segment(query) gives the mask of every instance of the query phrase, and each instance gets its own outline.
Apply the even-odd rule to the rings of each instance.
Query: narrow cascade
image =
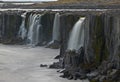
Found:
[[[23,39],[25,39],[27,31],[25,27],[25,23],[26,13],[25,13],[20,16],[24,19],[22,19],[22,23],[19,30],[18,34],[18,38],[19,37]]]
[[[53,40],[49,42],[46,47],[53,48],[54,49],[58,49],[59,48],[60,34],[60,15],[61,14],[57,13],[55,15],[53,26],[52,39]]]
[[[84,23],[85,17],[83,17],[79,19],[74,26],[70,35],[68,43],[68,50],[77,50],[82,47],[84,46]]]
[[[39,36],[40,32],[41,28],[42,28],[40,23],[41,21],[41,19],[42,15],[38,14],[32,14],[34,15],[31,14],[29,18],[29,29],[27,37],[28,41],[28,44],[34,46],[38,45],[39,43],[39,37],[40,35]]]
[[[60,17],[59,13],[56,13],[55,15],[53,27],[52,40],[53,41],[59,41],[60,37],[60,29],[59,31],[60,27]]]

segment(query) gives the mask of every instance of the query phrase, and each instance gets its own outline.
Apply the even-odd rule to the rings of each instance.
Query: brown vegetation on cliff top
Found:
[[[119,5],[120,4],[120,0],[57,0],[59,1],[50,2],[46,2],[42,4],[37,4],[33,6],[36,7],[43,7],[56,5],[67,4],[71,4],[82,3],[93,4],[94,3],[95,4],[106,5],[110,6],[108,5]]]

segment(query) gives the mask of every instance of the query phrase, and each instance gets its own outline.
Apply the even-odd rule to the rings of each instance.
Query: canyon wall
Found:
[[[12,12],[0,12],[0,30],[1,28],[0,33],[0,41],[4,43],[14,43],[15,39],[16,41],[18,30],[19,32],[19,27],[21,23],[21,18],[20,13],[16,12],[12,13],[14,12],[10,13]]]
[[[91,82],[119,82],[120,80],[118,80],[119,75],[120,63],[120,43],[119,39],[120,35],[120,23],[119,19],[120,19],[119,13],[113,12],[101,12],[97,13],[90,13],[81,15],[80,13],[74,14],[73,13],[69,14],[70,15],[65,14],[62,16],[61,17],[61,39],[62,37],[61,44],[61,52],[60,54],[61,58],[60,58],[63,64],[63,66],[66,70],[64,71],[64,75],[61,77],[65,77],[71,79],[75,79],[79,78],[83,79],[87,77],[91,79],[92,78]],[[86,17],[85,24],[85,35],[84,46],[78,50],[67,50],[68,42],[71,30],[76,21],[80,18],[78,17],[82,17],[84,16]],[[96,73],[97,70],[97,74],[92,76],[92,74],[90,77],[89,73]],[[112,75],[109,74],[112,73],[114,69],[118,70]],[[107,73],[111,70],[113,70],[109,73]],[[93,77],[95,77],[95,80],[93,80]]]
[[[86,11],[84,12],[80,12],[76,11],[78,12],[59,12],[60,14],[60,56],[59,61],[60,59],[60,65],[59,67],[65,68],[64,72],[62,77],[65,77],[70,79],[74,79],[81,78],[79,79],[89,78],[91,82],[119,82],[120,80],[118,77],[120,77],[119,75],[120,71],[120,34],[120,12],[114,11],[109,11],[91,12]],[[19,12],[21,11],[12,12],[6,11],[8,12],[0,12],[0,41],[1,43],[10,44],[17,44],[22,42],[22,44],[27,44],[27,37],[23,40],[19,37],[18,36],[18,31],[19,31],[22,20],[21,14],[25,12],[26,11]],[[27,34],[30,27],[29,26],[29,19],[30,15],[34,15],[39,14],[43,16],[41,16],[41,20],[40,22],[41,28],[39,32],[39,39],[40,41],[38,45],[45,45],[51,41],[52,39],[53,24],[55,15],[58,12],[48,11],[29,11],[31,12],[27,12],[25,20],[25,27],[27,30]],[[69,37],[71,32],[74,25],[79,19],[81,17],[85,17],[84,26],[84,38],[84,46],[83,46],[78,50],[69,50],[67,49]],[[89,74],[94,73],[93,76]]]

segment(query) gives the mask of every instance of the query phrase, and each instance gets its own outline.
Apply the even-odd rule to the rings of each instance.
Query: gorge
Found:
[[[120,80],[120,27],[120,11],[119,9],[109,10],[110,9],[103,10],[105,9],[97,10],[77,10],[72,11],[66,10],[44,10],[40,9],[42,10],[8,10],[0,11],[0,43],[6,45],[10,44],[11,45],[19,45],[35,47],[47,47],[43,49],[47,49],[49,48],[56,49],[60,49],[60,53],[55,55],[57,56],[58,54],[58,59],[59,61],[53,63],[50,67],[51,68],[63,69],[61,77],[75,80],[79,79],[83,80],[84,79],[89,79],[89,82],[119,82]]]

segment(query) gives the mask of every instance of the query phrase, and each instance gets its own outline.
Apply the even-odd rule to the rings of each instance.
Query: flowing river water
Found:
[[[60,75],[60,73],[55,72],[58,70],[54,69],[42,68],[41,69],[40,64],[50,64],[55,61],[57,61],[58,60],[54,60],[54,57],[59,54],[59,50],[50,49],[42,47],[38,47],[32,48],[27,46],[13,45],[4,45],[0,44],[0,82],[89,82],[86,80],[82,80],[84,81],[78,80],[69,80],[59,77]]]

